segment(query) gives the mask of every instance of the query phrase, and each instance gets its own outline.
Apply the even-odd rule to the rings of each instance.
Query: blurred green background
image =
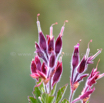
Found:
[[[32,91],[35,84],[35,82],[30,76],[30,63],[32,59],[34,56],[35,47],[34,46],[36,40],[38,43],[38,34],[36,22],[36,18],[38,13],[40,13],[40,15],[39,19],[41,23],[42,31],[43,29],[44,34],[49,34],[49,27],[50,27],[52,23],[58,22],[58,25],[56,25],[55,24],[53,32],[56,38],[59,33],[61,28],[65,20],[69,20],[69,22],[65,24],[65,29],[63,39],[63,51],[65,54],[63,57],[63,74],[61,78],[61,82],[58,83],[58,87],[62,86],[66,83],[69,83],[70,67],[70,63],[71,55],[73,51],[73,46],[81,39],[83,40],[80,44],[80,49],[81,59],[85,52],[87,47],[88,42],[92,39],[93,41],[90,45],[91,50],[91,54],[93,54],[100,48],[104,48],[104,0],[0,0],[0,103],[28,103],[27,96],[32,96]],[[103,78],[95,85],[96,89],[92,96],[91,95],[90,103],[103,103],[104,99],[104,78]],[[98,68],[99,71],[104,72],[104,52],[103,52],[94,60],[94,64],[90,65],[89,64],[89,68],[86,72],[90,72],[93,67],[96,67],[96,64],[99,58],[101,59]],[[83,84],[82,82],[77,90],[75,97],[76,97],[81,94],[80,93],[83,88],[84,84],[84,81]],[[66,92],[65,97],[68,98],[69,92],[69,86]]]

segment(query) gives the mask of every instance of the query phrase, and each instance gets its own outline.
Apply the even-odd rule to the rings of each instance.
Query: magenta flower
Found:
[[[87,91],[83,92],[82,93],[80,96],[73,101],[71,102],[74,103],[75,103],[80,100],[81,101],[83,102],[81,103],[86,103],[90,97],[90,95],[94,92],[95,88],[91,89],[92,88],[88,87]]]

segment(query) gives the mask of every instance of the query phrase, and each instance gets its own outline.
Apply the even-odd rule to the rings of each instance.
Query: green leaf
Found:
[[[56,102],[54,103],[59,103],[61,100],[63,96],[68,85],[67,83],[66,85],[60,88],[57,93]]]
[[[53,88],[50,93],[50,95],[54,95],[56,88],[56,83],[53,87]]]
[[[44,93],[41,95],[41,101],[44,103],[53,103],[54,97],[55,96],[50,96],[50,94]]]
[[[28,99],[29,103],[38,103],[36,99],[33,97],[29,96]]]
[[[89,103],[89,101],[86,102]]]
[[[66,99],[64,99],[64,101],[63,99],[61,103],[68,103],[70,102]]]
[[[40,95],[41,97],[41,92],[38,87],[34,87],[33,95],[36,97],[37,103],[41,103],[39,99]]]
[[[42,82],[41,85],[39,87],[40,90],[43,94],[45,91],[44,86]],[[40,78],[38,83],[37,81],[37,85],[38,84],[42,81],[41,80]]]

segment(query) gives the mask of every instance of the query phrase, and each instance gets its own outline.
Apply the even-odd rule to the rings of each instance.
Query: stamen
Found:
[[[64,28],[66,22],[68,22],[68,20],[65,20],[60,32],[60,35],[62,38],[64,30],[65,26]]]
[[[41,14],[37,14],[37,23],[38,33],[42,31],[40,26],[40,22],[38,18],[38,16]]]
[[[51,26],[59,24],[58,23],[57,21],[55,24],[54,22]]]
[[[57,25],[59,23],[55,22],[57,23],[52,24],[50,28],[50,39],[52,39],[53,35],[53,25]]]
[[[64,25],[65,27],[65,23],[69,21],[67,20],[65,20],[64,23],[63,27]]]
[[[100,61],[100,58],[97,63],[96,68],[97,68]]]
[[[101,47],[101,49],[97,49],[98,52],[96,54],[91,57],[91,60],[95,59],[95,57],[96,57],[101,53],[102,49]]]
[[[79,45],[82,40],[81,38],[79,41]]]
[[[89,45],[92,41],[92,39],[91,39],[88,44],[88,49],[89,47]]]
[[[38,16],[40,16],[40,14],[37,14],[37,21],[39,21]]]
[[[59,57],[59,62],[62,62],[62,58],[64,54],[64,52],[62,52],[60,58]]]
[[[88,44],[88,47],[86,51],[85,59],[87,59],[89,55],[90,50],[89,45],[92,41],[92,39],[91,39]]]

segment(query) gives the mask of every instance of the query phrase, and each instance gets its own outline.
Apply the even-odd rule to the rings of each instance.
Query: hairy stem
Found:
[[[72,89],[70,95],[69,99],[69,103],[73,102],[72,101],[74,91]]]

